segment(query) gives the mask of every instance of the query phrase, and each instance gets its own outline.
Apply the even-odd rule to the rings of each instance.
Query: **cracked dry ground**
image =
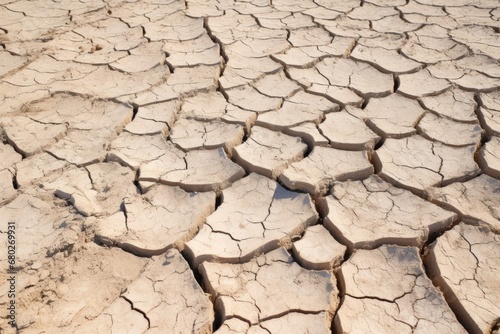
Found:
[[[500,333],[500,12],[498,0],[163,0],[37,0],[0,0],[0,316],[0,334],[15,332],[7,323],[7,222],[15,221],[17,242],[16,320],[19,333]]]

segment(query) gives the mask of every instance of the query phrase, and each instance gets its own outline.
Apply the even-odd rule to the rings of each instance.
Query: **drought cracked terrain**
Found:
[[[475,333],[500,334],[500,10],[498,0],[57,0],[0,0],[0,334],[17,332],[8,323],[9,288],[7,250],[8,222],[16,223],[16,325],[18,333],[316,333]]]

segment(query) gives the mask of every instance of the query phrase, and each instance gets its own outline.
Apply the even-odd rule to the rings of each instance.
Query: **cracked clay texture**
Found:
[[[83,0],[0,0],[0,334],[76,333],[317,334],[340,333],[499,334],[500,328],[500,5],[498,0]]]

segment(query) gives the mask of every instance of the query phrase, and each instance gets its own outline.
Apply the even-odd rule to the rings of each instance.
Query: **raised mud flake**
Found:
[[[328,79],[330,85],[342,87],[348,87],[352,89],[360,95],[374,97],[387,95],[393,92],[393,88],[394,84],[392,76],[387,74],[382,73],[368,64],[354,61],[349,59],[327,58],[316,64],[316,68],[324,77]]]
[[[452,182],[459,181],[464,181],[477,175],[480,171],[473,158],[476,150],[476,145],[460,147],[450,147],[437,142],[432,142],[417,135],[408,138],[398,139],[387,139],[382,147],[375,152],[377,159],[377,163],[381,169],[380,174],[381,177],[398,185],[416,192],[420,192],[429,187],[434,186],[444,186]]]
[[[184,159],[185,166],[177,169],[163,170],[160,165],[170,163],[162,158],[158,160],[144,165],[141,169],[141,175],[152,174],[149,172],[151,168],[158,171],[158,177],[161,183],[178,186],[187,191],[219,191],[228,187],[235,181],[241,178],[245,175],[244,169],[229,159],[223,148],[219,148],[211,150],[196,150],[187,152]],[[143,180],[142,175],[138,180]]]
[[[348,150],[356,150],[373,149],[380,139],[380,137],[368,128],[363,121],[351,115],[348,112],[343,111],[336,113],[331,113],[327,115],[325,121],[318,126],[322,134],[327,138],[328,138],[333,148]]]
[[[490,141],[484,144],[480,151],[480,166],[484,171],[487,174],[500,180],[500,137],[493,137]]]
[[[188,193],[177,187],[158,185],[150,190],[143,196],[131,196],[125,199],[124,206],[124,212],[119,212],[98,222],[96,234],[98,239],[106,245],[115,245],[134,254],[144,256],[158,255],[173,247],[183,250],[186,241],[192,238],[202,225],[205,219],[215,208],[215,193],[211,192],[201,193]]]
[[[328,230],[321,225],[316,225],[307,228],[303,238],[293,243],[293,253],[299,264],[306,268],[316,270],[330,270],[335,267],[339,266],[343,259],[346,249],[346,247],[335,240],[330,234]]]
[[[430,276],[448,298],[450,305],[459,316],[470,333],[489,333],[497,323],[500,312],[500,283],[498,279],[500,265],[498,255],[500,248],[500,237],[485,226],[473,226],[462,223],[440,237],[429,247],[428,264]]]
[[[215,300],[216,307],[225,310],[223,320],[229,320],[233,318],[244,319],[251,324],[261,324],[268,319],[280,317],[296,310],[301,313],[323,313],[325,317],[325,327],[329,327],[332,315],[338,304],[338,294],[335,277],[331,273],[324,271],[307,271],[294,262],[283,247],[243,264],[223,264],[206,262],[200,266],[200,271],[207,283],[208,289]]]
[[[439,290],[433,286],[432,282],[425,274],[423,266],[419,256],[419,249],[412,247],[389,246],[385,245],[375,250],[358,250],[341,268],[341,273],[344,279],[346,297],[335,318],[334,325],[337,332],[342,333],[365,333],[369,332],[398,333],[468,333],[458,321]]]
[[[341,150],[325,147],[315,147],[309,156],[301,161],[292,164],[281,174],[280,179],[288,188],[302,190],[314,195],[325,195],[334,181],[343,181],[349,179],[364,179],[374,172],[373,166],[368,159],[368,155],[366,151],[349,151]]]
[[[306,227],[315,224],[318,218],[313,202],[309,195],[295,193],[285,189],[277,183],[265,177],[252,173],[247,177],[234,183],[230,188],[223,190],[223,202],[216,212],[208,217],[205,224],[197,236],[186,244],[187,252],[192,259],[195,267],[204,261],[215,259],[219,261],[235,263],[247,261],[256,255],[265,253],[280,246],[291,247],[291,238],[302,233]]]
[[[436,96],[429,96],[421,98],[420,100],[425,107],[441,115],[460,122],[473,122],[477,121],[477,117],[475,111],[477,104],[474,99],[474,93],[460,90],[455,88]]]
[[[498,233],[500,230],[500,209],[498,205],[500,198],[500,193],[498,190],[500,187],[500,181],[484,174],[469,181],[461,183],[454,183],[442,188],[436,188],[428,189],[428,196],[430,200],[444,206],[457,211],[463,215],[462,220],[470,220],[475,221],[479,220],[489,225],[491,229]]]
[[[358,44],[351,54],[351,57],[354,59],[368,62],[374,66],[381,69],[385,72],[394,73],[398,73],[400,74],[414,71],[420,68],[423,64],[407,58],[401,55],[395,50],[389,50],[382,48],[368,47]]]
[[[181,119],[176,122],[171,131],[170,140],[184,150],[203,149],[212,149],[222,147],[228,152],[231,153],[234,146],[241,144],[244,134],[244,130],[241,125],[229,124],[220,121],[204,122],[200,122],[195,120]]]
[[[89,324],[96,324],[89,320],[100,316],[113,300],[118,297],[123,290],[138,277],[147,260],[127,253],[120,250],[101,247],[92,242],[83,244],[79,241],[75,244],[71,244],[67,251],[55,255],[48,259],[34,262],[29,269],[18,273],[16,302],[18,308],[17,321],[23,332],[31,334],[47,331],[54,332],[95,332],[101,330],[108,331],[98,326],[83,327]],[[129,306],[127,311],[131,312],[124,317],[134,321],[139,325],[142,317],[147,326],[146,320],[140,315],[135,317]],[[116,316],[115,320],[117,324],[122,320]],[[40,246],[39,240],[33,244]],[[0,326],[4,326],[1,319]]]
[[[349,251],[362,248],[372,249],[386,243],[391,243],[406,246],[421,247],[427,240],[429,236],[445,230],[457,219],[457,214],[444,210],[437,206],[426,201],[406,190],[399,189],[381,179],[377,176],[372,176],[362,181],[349,181],[335,184],[331,191],[332,195],[320,200],[320,205],[327,214],[323,225],[339,240],[348,246]]]
[[[148,262],[138,278],[127,287],[127,291],[121,295],[139,312],[143,312],[147,318],[149,327],[145,333],[177,332],[210,333],[214,316],[213,311],[213,306],[208,297],[197,283],[189,266],[177,249],[170,249],[163,256],[154,257]]]
[[[291,127],[307,122],[314,122],[315,124],[319,124],[323,118],[323,114],[339,110],[338,105],[321,96],[314,95],[300,90],[298,93],[285,100],[281,108],[275,111],[268,112],[258,115],[256,122],[256,124],[270,129],[280,131],[280,130],[285,131]]]
[[[356,117],[364,120],[369,127],[378,134],[385,138],[400,138],[410,136],[417,132],[415,127],[426,111],[419,105],[417,101],[407,98],[398,94],[392,94],[382,98],[376,98],[370,99],[367,106],[363,109],[352,107],[346,107],[347,112]]]
[[[302,142],[300,138],[290,136],[277,132],[272,131],[258,126],[253,126],[251,135],[246,142],[234,148],[234,156],[236,161],[242,166],[249,171],[261,174],[273,179],[276,179],[287,166],[291,163],[302,159],[307,149],[307,145]]]
[[[422,97],[430,95],[436,95],[441,93],[447,90],[450,86],[450,84],[447,80],[434,78],[427,69],[423,69],[415,73],[407,74],[403,74],[399,76],[400,80],[400,87],[397,89],[403,94],[413,98]]]
[[[478,145],[481,139],[481,135],[483,131],[478,122],[472,123],[461,123],[442,117],[437,116],[428,112],[420,121],[417,127],[421,134],[433,140],[452,146],[457,146]]]

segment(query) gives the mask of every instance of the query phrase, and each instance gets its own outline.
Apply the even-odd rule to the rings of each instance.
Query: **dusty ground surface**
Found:
[[[0,334],[12,333],[9,305],[15,304],[16,328],[22,333],[499,333],[500,320],[500,12],[498,0],[239,0],[129,0],[0,0]],[[15,263],[9,262],[8,251],[16,246]]]

